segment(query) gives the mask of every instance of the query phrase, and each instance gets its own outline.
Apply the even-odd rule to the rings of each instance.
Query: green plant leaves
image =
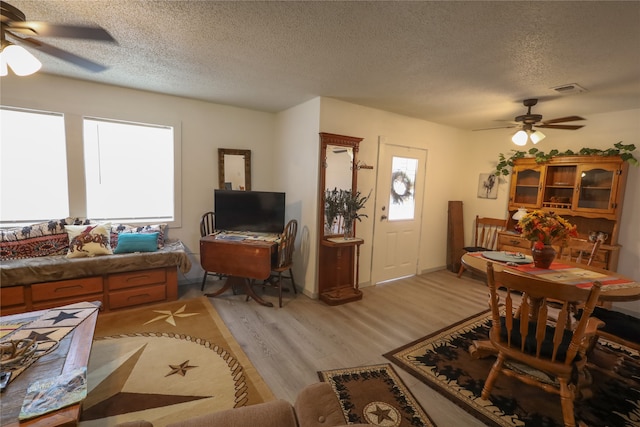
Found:
[[[581,148],[577,154],[570,149],[563,152],[553,148],[549,153],[544,153],[537,148],[533,147],[527,151],[511,150],[513,154],[507,158],[503,153],[499,153],[499,160],[494,175],[499,176],[504,176],[509,175],[516,159],[525,158],[527,154],[534,157],[537,163],[544,163],[548,161],[553,157],[579,155],[617,156],[623,160],[634,166],[639,166],[638,160],[634,157],[632,153],[637,147],[633,144],[623,144],[621,140],[620,142],[614,144],[614,148],[610,148],[605,150],[588,148]]]

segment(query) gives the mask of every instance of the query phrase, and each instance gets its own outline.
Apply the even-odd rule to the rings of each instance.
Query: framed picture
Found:
[[[498,179],[494,174],[480,174],[479,177],[477,196],[478,198],[493,199],[497,199]]]

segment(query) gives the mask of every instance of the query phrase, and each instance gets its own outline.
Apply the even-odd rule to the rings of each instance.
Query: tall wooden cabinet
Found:
[[[509,199],[510,218],[518,208],[524,207],[529,211],[539,209],[555,212],[577,226],[579,237],[586,240],[592,231],[603,232],[608,236],[601,248],[596,261],[600,266],[616,271],[620,246],[618,245],[619,223],[622,211],[628,164],[618,156],[559,156],[539,165],[533,158],[516,159],[514,163]],[[499,237],[500,251],[530,246],[522,242],[517,234],[506,232]]]

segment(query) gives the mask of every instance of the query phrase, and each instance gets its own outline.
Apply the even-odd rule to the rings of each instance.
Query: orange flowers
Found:
[[[552,212],[539,210],[526,214],[518,223],[522,230],[522,236],[531,241],[535,242],[534,247],[540,249],[546,245],[557,244],[555,245],[566,246],[567,242],[570,237],[577,237],[577,230],[576,226],[571,224],[563,218]]]

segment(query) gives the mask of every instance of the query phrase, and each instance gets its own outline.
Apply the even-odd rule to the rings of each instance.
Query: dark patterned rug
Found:
[[[350,424],[357,423],[388,427],[412,426],[419,427],[436,427],[433,422],[420,406],[389,363],[353,368],[347,368],[318,372],[320,380],[330,383],[339,400],[345,417]]]
[[[467,411],[489,425],[496,426],[557,427],[563,426],[560,400],[558,396],[504,375],[499,376],[489,400],[483,400],[480,396],[485,380],[495,360],[494,355],[481,359],[472,359],[468,350],[473,340],[488,340],[490,320],[488,311],[479,314],[385,354],[384,356],[448,398]],[[575,401],[576,422],[591,427],[601,426],[622,427],[640,426],[640,356],[637,351],[600,339],[589,359],[589,372],[594,380],[587,391],[592,394]]]

